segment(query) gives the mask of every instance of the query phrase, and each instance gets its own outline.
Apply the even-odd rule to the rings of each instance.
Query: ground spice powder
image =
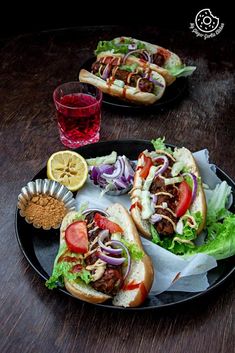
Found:
[[[24,215],[31,224],[32,222],[35,226],[40,227],[47,229],[58,226],[62,221],[63,218],[67,212],[63,202],[49,195],[43,194],[38,193],[37,195],[33,196],[26,206],[24,211]]]

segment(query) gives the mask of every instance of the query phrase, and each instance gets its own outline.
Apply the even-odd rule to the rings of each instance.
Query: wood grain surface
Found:
[[[200,352],[227,353],[234,353],[235,341],[234,312],[235,308],[234,297],[235,293],[234,276],[220,289],[215,291],[209,296],[183,307],[162,312],[120,312],[103,310],[47,289],[42,280],[27,263],[16,241],[14,226],[14,219],[17,197],[21,188],[45,165],[49,156],[54,152],[66,148],[60,143],[55,118],[55,111],[52,100],[52,92],[58,84],[76,79],[79,68],[92,54],[98,40],[109,39],[119,35],[130,35],[152,42],[156,42],[178,53],[186,62],[197,66],[197,70],[189,80],[189,87],[182,100],[159,111],[140,113],[107,108],[103,106],[102,117],[101,140],[107,140],[125,138],[138,138],[149,139],[159,136],[165,136],[167,142],[189,147],[192,151],[208,147],[211,159],[235,180],[234,152],[235,148],[234,69],[234,41],[222,32],[213,39],[203,40],[192,34],[188,28],[181,32],[157,28],[152,26],[112,26],[106,27],[96,26],[12,36],[0,41],[0,125],[1,167],[0,200],[1,216],[0,257],[1,261],[0,318],[1,323],[0,336],[0,353],[38,352],[125,353],[153,352],[168,353]]]

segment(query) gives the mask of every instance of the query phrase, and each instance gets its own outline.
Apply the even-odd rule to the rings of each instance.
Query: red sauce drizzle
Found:
[[[64,256],[64,254],[60,256],[58,260],[58,263],[63,261],[66,262],[76,262],[79,260],[75,257],[69,256]]]
[[[109,56],[107,57],[102,58],[101,63],[105,64],[109,64],[112,63],[113,59],[114,58]]]
[[[141,283],[136,283],[133,279],[130,283],[126,284],[123,284],[125,285],[121,288],[124,290],[133,290],[138,288],[141,287]]]
[[[157,53],[158,53],[162,55],[163,55],[163,56],[165,60],[169,58],[171,55],[171,54],[167,49],[163,48],[159,48],[157,49]]]
[[[133,208],[137,207],[141,210],[142,210],[142,206],[137,200],[135,203],[130,206],[130,212]]]
[[[71,270],[70,271],[70,272],[75,273],[80,272],[83,268],[84,267],[80,264],[76,264],[78,265],[73,266]]]
[[[143,282],[139,283],[136,283],[133,279],[130,283],[126,284],[121,288],[124,290],[132,290],[140,288],[138,289],[140,289],[140,293],[142,301],[144,301],[146,298],[148,294],[147,290]]]

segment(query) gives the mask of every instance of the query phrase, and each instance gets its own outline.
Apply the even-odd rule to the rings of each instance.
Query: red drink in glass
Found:
[[[61,142],[66,146],[72,148],[76,148],[91,143],[97,142],[99,139],[99,134],[101,118],[101,109],[102,93],[95,87],[88,84],[77,82],[69,82],[71,83],[66,83],[58,87],[54,92],[53,96],[57,111],[58,124]]]

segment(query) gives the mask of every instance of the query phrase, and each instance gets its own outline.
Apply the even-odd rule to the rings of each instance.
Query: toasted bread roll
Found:
[[[164,62],[163,67],[179,66],[182,65],[182,62],[179,56],[169,50],[157,45],[149,43],[148,42],[132,38],[131,39],[134,44],[140,42],[145,45],[146,48],[150,54],[157,54],[157,53],[161,54],[164,58]],[[130,37],[118,37],[114,39],[114,42],[119,43],[124,39],[130,39]]]
[[[138,247],[139,251],[143,251],[143,257],[139,260],[131,258],[131,264],[130,271],[118,291],[115,295],[109,295],[95,289],[91,284],[87,284],[81,279],[72,280],[64,277],[64,284],[67,290],[75,297],[90,303],[102,303],[112,298],[113,305],[127,307],[135,307],[141,305],[150,291],[153,280],[153,267],[150,258],[144,252],[139,235],[132,219],[129,214],[122,205],[118,204],[110,205],[107,211],[110,217],[106,217],[112,224],[116,224],[116,228],[118,225],[123,231],[119,236],[129,243],[134,244]],[[72,211],[65,216],[62,223],[60,233],[60,249],[66,249],[66,230],[71,224],[75,223],[79,212]],[[61,256],[60,251],[55,261],[55,266],[59,261],[63,261],[63,255],[66,261],[68,257],[66,250],[65,250]],[[84,256],[84,260],[88,253],[83,255],[74,254],[69,253],[69,257],[74,256]],[[89,241],[97,244],[98,234],[95,239]],[[114,232],[111,236],[111,240],[116,237]],[[89,251],[92,255],[92,247],[89,246]],[[126,265],[124,265],[123,270],[125,273],[126,269]],[[95,251],[99,251],[98,247]],[[110,268],[116,268],[114,266]],[[89,266],[86,267],[88,270]]]
[[[131,270],[125,282],[125,286],[127,290],[121,289],[118,293],[113,300],[113,304],[118,306],[133,307],[139,306],[145,299],[147,295],[151,288],[153,280],[153,269],[151,260],[149,256],[145,254],[141,261],[132,261]],[[110,215],[112,220],[123,228],[124,232],[124,238],[129,242],[137,244],[140,249],[144,252],[144,250],[138,233],[134,223],[126,210],[119,204],[114,204],[107,209],[107,211]],[[135,289],[128,290],[128,284],[130,287],[132,283],[137,283],[141,285]]]
[[[146,70],[146,69],[150,70],[155,71],[161,75],[162,76],[163,76],[166,82],[166,86],[168,86],[172,84],[176,79],[168,70],[162,67],[155,64],[146,62],[142,60],[141,60],[133,55],[129,55],[125,62],[128,65],[137,64],[141,67]],[[124,54],[113,54],[113,53],[109,51],[101,53],[96,56],[98,60],[103,58],[103,57],[112,55],[114,57],[120,58],[124,59]]]
[[[93,85],[100,89],[102,92],[110,95],[130,102],[136,104],[150,105],[154,103],[161,98],[165,90],[166,84],[164,78],[156,72],[153,72],[152,75],[153,79],[157,80],[161,84],[160,88],[158,85],[156,94],[141,91],[138,87],[132,87],[126,84],[122,87],[116,84],[114,79],[105,80],[99,77],[84,69],[82,69],[79,74],[79,78],[80,82],[85,82]]]
[[[181,216],[179,218],[175,213],[176,207],[179,200],[178,190],[178,186],[173,186],[171,188],[170,193],[167,189],[164,183],[167,178],[172,178],[169,174],[169,169],[167,177],[163,177],[160,175],[162,182],[162,191],[161,188],[161,183],[157,190],[156,195],[158,198],[163,196],[167,198],[160,204],[157,205],[156,211],[150,210],[150,216],[145,218],[143,209],[145,206],[143,203],[143,193],[150,192],[146,190],[146,181],[141,176],[141,171],[143,167],[143,158],[141,155],[138,160],[136,172],[135,172],[133,188],[131,192],[131,204],[132,202],[131,213],[132,217],[137,227],[141,234],[148,238],[152,237],[150,230],[150,219],[152,215],[160,210],[161,217],[163,218],[164,227],[162,227],[163,236],[166,236],[170,227],[169,235],[173,236],[175,232],[175,227]],[[156,150],[156,154],[160,156],[165,155],[172,163],[179,162],[184,164],[184,168],[188,170],[188,173],[193,174],[197,181],[197,190],[195,198],[188,209],[193,213],[200,212],[202,219],[200,224],[197,229],[197,234],[201,233],[205,226],[207,206],[204,192],[200,178],[200,174],[194,158],[191,152],[184,147],[179,149],[176,148],[172,156],[168,153],[164,151]],[[155,180],[154,173],[148,189],[155,190],[151,183]],[[150,159],[151,157],[147,150],[146,154]],[[171,208],[168,203],[173,206]],[[172,188],[175,187],[175,192]],[[159,231],[160,235],[161,231]]]

